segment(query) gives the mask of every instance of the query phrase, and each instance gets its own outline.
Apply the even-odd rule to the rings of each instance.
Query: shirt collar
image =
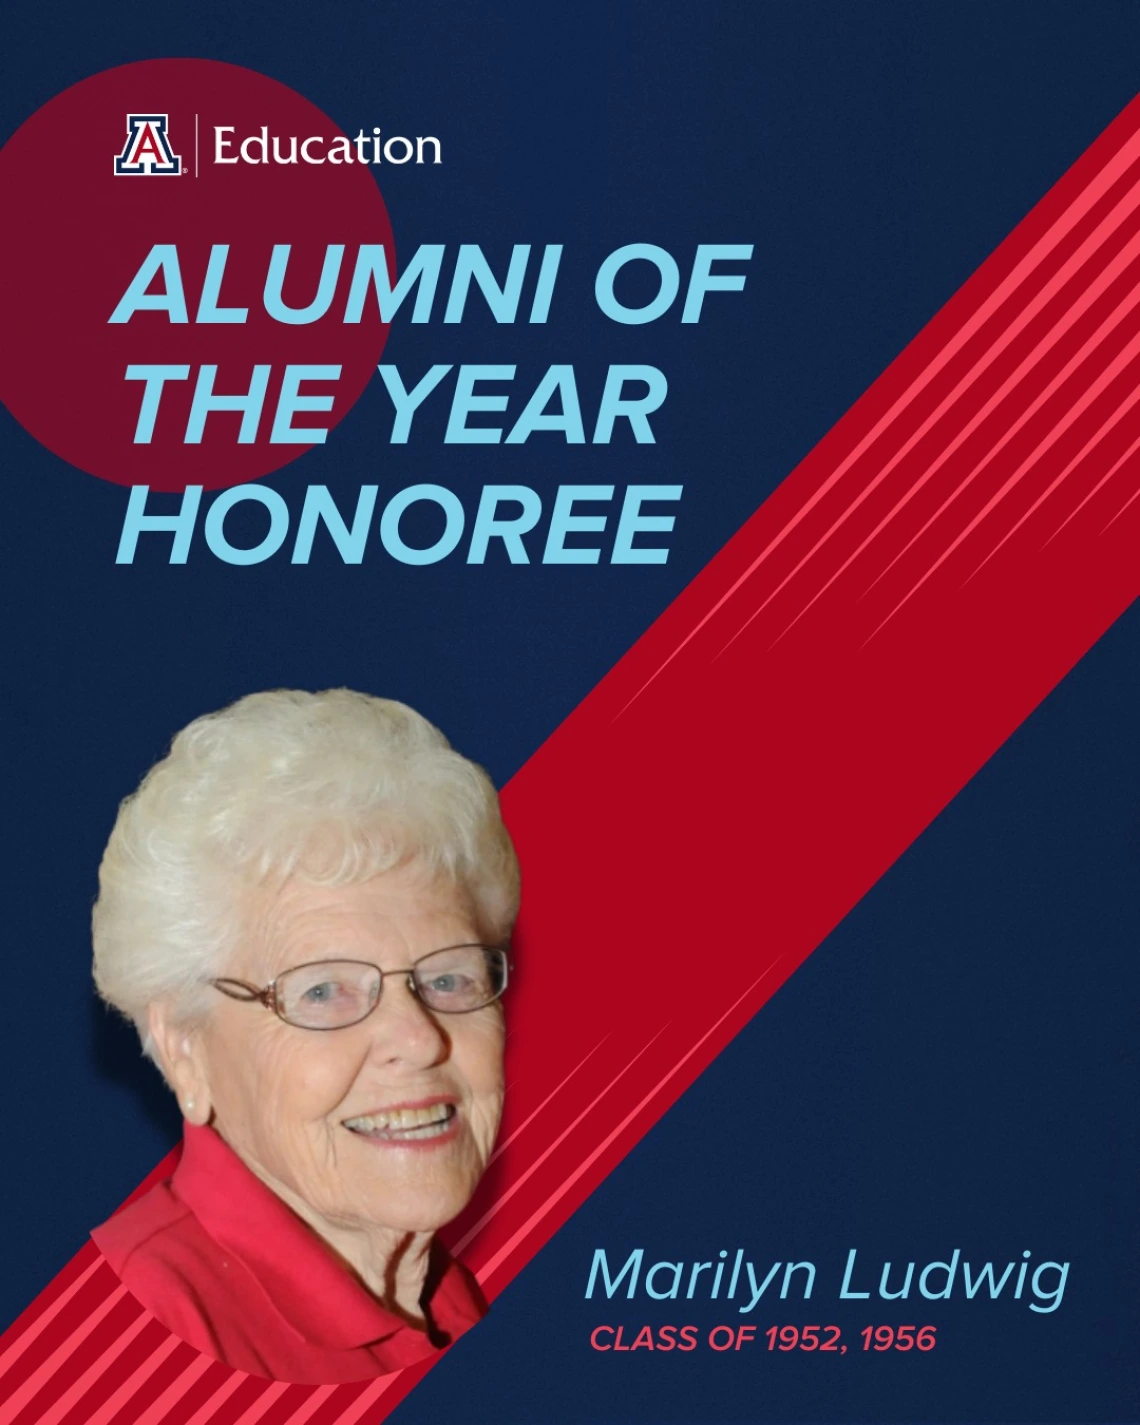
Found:
[[[379,1342],[409,1327],[401,1318],[384,1308],[322,1240],[276,1194],[255,1175],[213,1129],[185,1123],[183,1155],[170,1183],[174,1193],[195,1215],[210,1237],[247,1267],[264,1288],[275,1310],[306,1340],[325,1348],[348,1349]]]

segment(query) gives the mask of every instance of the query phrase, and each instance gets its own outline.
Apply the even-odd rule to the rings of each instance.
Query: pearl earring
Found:
[[[186,1099],[184,1107],[184,1112],[187,1116],[194,1111],[195,1104],[193,1099]]]

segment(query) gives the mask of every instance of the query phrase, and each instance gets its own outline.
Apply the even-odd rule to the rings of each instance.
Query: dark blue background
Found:
[[[269,481],[292,501],[312,482],[352,497],[362,482],[390,492],[425,478],[470,494],[485,482],[685,484],[666,567],[398,567],[374,549],[358,569],[328,559],[230,569],[195,547],[185,569],[143,552],[133,568],[113,566],[126,493],[62,465],[0,412],[4,484],[4,732],[9,774],[8,973],[2,1067],[14,1107],[4,1188],[8,1227],[0,1317],[12,1318],[176,1138],[176,1114],[127,1032],[93,1005],[86,972],[95,868],[118,801],[186,720],[259,686],[349,684],[411,701],[505,781],[1135,93],[1140,11],[1124,4],[676,4],[482,5],[122,3],[110,8],[45,3],[6,15],[0,136],[69,84],[116,63],[181,53],[245,63],[293,86],[344,125],[441,136],[443,168],[380,171],[401,253],[425,241],[476,242],[499,264],[513,242],[567,244],[548,327],[396,325],[384,358],[417,373],[433,361],[513,361],[525,392],[551,361],[575,362],[589,422],[607,363],[648,360],[670,377],[654,445],[569,448],[550,436],[513,449],[447,448],[426,419],[406,447],[387,446],[388,401],[377,381],[328,443]],[[1134,1261],[1134,1066],[1126,1056],[1135,969],[1140,621],[1133,612],[1107,637],[501,1299],[492,1314],[400,1408],[396,1419],[565,1420],[1116,1420],[1136,1417],[1135,1332],[1125,1271]],[[925,1357],[595,1356],[584,1341],[596,1321],[670,1318],[581,1300],[593,1246],[689,1260],[744,1245],[747,1256],[817,1261],[817,1307],[784,1313],[799,1322],[823,1315],[823,1268],[857,1245],[861,1258],[1056,1256],[1073,1262],[1065,1304],[1050,1317],[1004,1302],[938,1305],[942,1344]],[[614,327],[593,308],[590,276],[604,254],[630,241],[657,242],[685,261],[697,242],[754,242],[745,293],[710,297],[700,326]],[[832,1313],[854,1331],[871,1317]]]

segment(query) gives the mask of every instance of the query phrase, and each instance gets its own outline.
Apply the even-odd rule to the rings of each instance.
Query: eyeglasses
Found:
[[[261,1003],[289,1025],[310,1030],[333,1030],[357,1024],[370,1015],[380,1001],[385,975],[404,975],[410,992],[433,1013],[460,1014],[479,1010],[499,998],[507,986],[509,963],[506,947],[463,944],[430,952],[404,968],[384,970],[371,963],[353,960],[326,960],[294,966],[280,974],[263,989],[238,979],[214,978],[209,981],[218,991],[236,1000]]]

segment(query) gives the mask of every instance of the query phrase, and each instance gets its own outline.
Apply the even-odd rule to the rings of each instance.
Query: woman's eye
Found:
[[[458,972],[435,975],[424,985],[427,992],[438,997],[451,997],[470,996],[475,983],[471,976]]]
[[[307,988],[301,998],[308,1003],[325,1003],[337,996],[341,991],[341,986],[335,982],[324,982]]]

